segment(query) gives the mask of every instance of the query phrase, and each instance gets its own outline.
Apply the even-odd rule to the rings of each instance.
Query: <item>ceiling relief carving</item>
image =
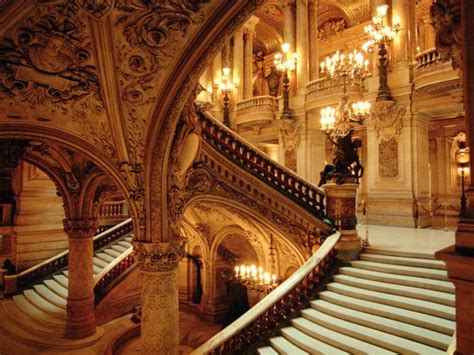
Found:
[[[95,0],[75,0],[78,6],[89,15],[98,20],[99,20],[106,16],[112,9],[114,5],[115,0],[103,0],[99,1]]]

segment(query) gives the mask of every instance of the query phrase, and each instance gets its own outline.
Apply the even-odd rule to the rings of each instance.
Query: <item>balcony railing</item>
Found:
[[[306,89],[305,96],[307,102],[312,100],[319,99],[322,95],[326,95],[337,94],[338,100],[342,90],[343,83],[342,79],[334,78],[331,79],[327,78],[321,78],[310,82],[306,85]],[[350,94],[360,94],[365,88],[363,84],[361,85],[363,86],[349,85],[347,89]]]
[[[415,56],[416,64],[416,68],[418,69],[422,69],[426,67],[428,67],[438,62],[446,61],[438,51],[435,47],[431,49],[421,52]]]
[[[236,124],[242,126],[240,125],[250,124],[263,123],[271,121],[275,118],[275,114],[279,109],[278,98],[271,96],[259,96],[237,102],[236,107]]]

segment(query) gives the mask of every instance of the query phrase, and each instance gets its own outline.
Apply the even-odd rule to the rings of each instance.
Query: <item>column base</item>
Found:
[[[87,298],[89,299],[80,300],[68,299],[67,306],[68,319],[67,320],[65,334],[66,338],[71,339],[80,339],[88,337],[92,335],[96,332],[96,327],[94,309],[94,298]]]
[[[335,247],[338,252],[337,258],[343,262],[347,262],[359,259],[359,255],[362,249],[361,244],[361,239],[356,230],[346,230],[340,231],[341,237],[339,241]]]

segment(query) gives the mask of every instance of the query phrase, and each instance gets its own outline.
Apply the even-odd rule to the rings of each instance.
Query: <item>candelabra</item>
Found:
[[[234,89],[234,85],[233,81],[230,77],[230,68],[226,67],[222,69],[222,75],[220,79],[216,84],[223,95],[223,123],[228,127],[230,127],[230,96]]]
[[[270,235],[269,255],[270,257],[270,272],[264,270],[263,266],[251,265],[247,265],[243,264],[234,268],[235,273],[233,276],[235,280],[245,285],[249,289],[255,290],[260,293],[261,292],[267,294],[277,287],[279,283],[277,276],[272,273],[273,269],[275,254],[275,249],[273,235]]]
[[[283,43],[281,47],[283,53],[277,53],[274,57],[274,63],[276,68],[278,72],[283,73],[283,109],[281,118],[286,119],[291,119],[292,115],[291,111],[289,107],[289,75],[296,70],[297,53],[289,54],[290,48],[290,43]]]
[[[349,178],[357,180],[363,175],[363,169],[359,162],[357,150],[361,145],[361,140],[351,138],[354,130],[353,123],[361,124],[370,114],[370,103],[363,101],[355,102],[349,105],[349,97],[347,93],[347,85],[361,86],[365,77],[368,72],[368,60],[364,59],[363,54],[355,50],[348,55],[337,52],[331,57],[327,57],[321,64],[321,74],[333,80],[342,81],[343,91],[341,99],[339,103],[336,107],[326,107],[321,110],[321,129],[328,137],[333,144],[333,165],[326,165],[322,173],[321,177],[320,185],[324,184],[328,180],[335,178],[337,184],[342,184]]]
[[[469,170],[468,166],[470,159],[470,149],[471,148],[467,147],[466,136],[464,132],[460,132],[454,139],[458,145],[458,149],[456,153],[456,161],[458,165],[458,169],[461,175],[461,199],[460,197],[461,212],[465,212],[467,207],[467,201],[465,191],[465,175]]]
[[[387,55],[388,53],[387,48],[400,29],[400,17],[393,18],[392,27],[387,24],[387,16],[388,5],[379,5],[376,10],[376,14],[372,19],[373,25],[367,25],[364,29],[369,38],[369,40],[364,43],[362,48],[366,51],[373,51],[374,45],[378,46],[379,66],[379,86],[376,101],[392,100],[387,80],[387,66],[388,62]]]

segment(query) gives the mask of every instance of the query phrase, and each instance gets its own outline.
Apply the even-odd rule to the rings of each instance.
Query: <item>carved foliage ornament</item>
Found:
[[[180,261],[186,254],[185,247],[186,242],[183,238],[179,240],[175,240],[163,243],[145,242],[133,242],[134,252],[142,270],[144,271],[151,272],[170,271],[175,269]]]
[[[291,152],[295,150],[299,147],[301,141],[301,137],[302,127],[299,121],[292,119],[282,119],[278,122],[280,122],[280,130],[281,140],[283,144],[284,150],[288,152]]]
[[[90,53],[91,45],[86,27],[79,17],[77,5],[69,1],[45,8],[37,7],[34,15],[25,19],[11,35],[3,38],[0,43],[0,97],[5,103],[9,103],[10,111],[19,104],[31,110],[44,109],[50,116],[63,117],[69,114],[75,119],[82,120],[89,116],[86,112],[97,114],[104,110],[100,93],[97,69],[93,64]]]
[[[375,104],[374,110],[372,114],[373,121],[374,119],[377,136],[379,142],[386,142],[391,140],[391,139],[400,135],[402,127],[402,118],[405,113],[406,109],[402,106],[396,105],[395,101],[387,100],[389,101],[377,101]]]
[[[64,219],[63,222],[65,231],[69,238],[79,239],[86,238],[92,238],[95,234],[97,230],[98,224],[98,219]]]
[[[317,39],[320,40],[328,40],[334,37],[341,37],[343,32],[346,27],[347,29],[347,24],[344,20],[341,20],[337,21],[328,21],[318,28],[318,32]]]
[[[89,15],[98,20],[106,16],[112,9],[114,5],[115,0],[75,0],[78,6]]]
[[[399,177],[399,170],[398,145],[398,141],[396,137],[394,137],[389,140],[385,142],[379,143],[379,153],[378,157],[379,173],[380,178],[387,179],[391,179]]]
[[[17,167],[24,154],[26,149],[28,146],[28,141],[24,140],[16,139],[6,139],[4,140],[0,140],[0,168],[13,169]]]

